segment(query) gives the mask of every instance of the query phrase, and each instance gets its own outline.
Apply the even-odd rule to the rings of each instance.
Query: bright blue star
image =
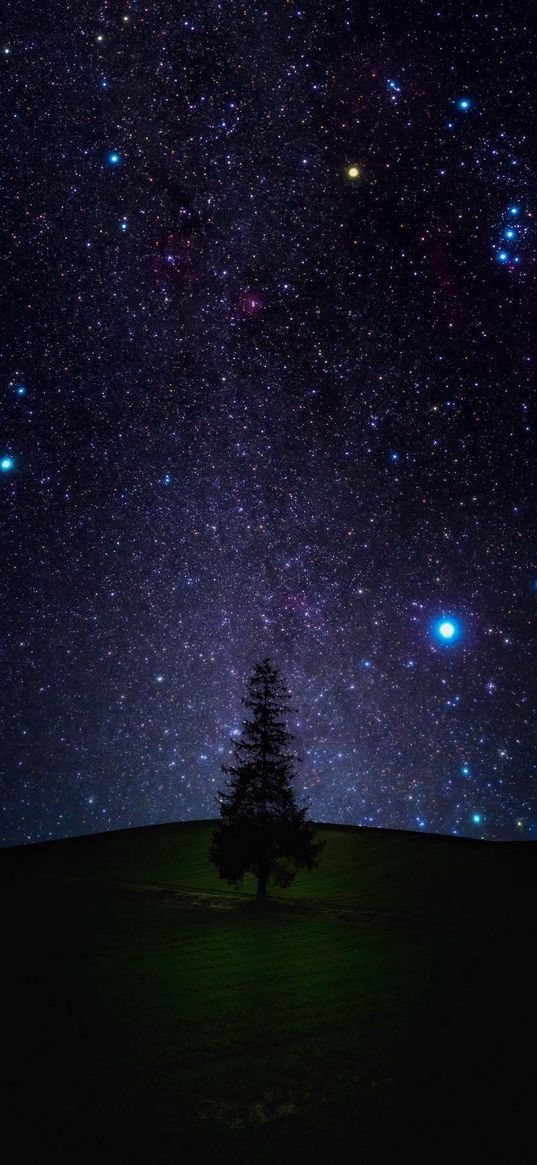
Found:
[[[460,98],[457,102],[457,108],[464,112],[468,111],[471,107],[471,100],[468,98]]]
[[[390,454],[390,459],[391,461],[396,462],[400,459],[400,454],[395,451]]]
[[[481,814],[476,812],[472,814],[472,822],[477,825],[480,824],[482,819]]]
[[[510,256],[508,252],[504,250],[497,251],[497,258],[499,262],[503,264],[509,261]]]
[[[121,155],[116,152],[110,152],[108,155],[108,163],[113,166],[115,166],[119,164],[121,160]]]
[[[120,220],[119,227],[122,232],[126,232],[128,229],[128,221],[125,217]]]
[[[170,485],[172,482],[172,476],[168,473],[166,473],[162,479],[162,483],[165,485]]]
[[[517,217],[520,213],[520,206],[516,205],[517,204],[512,204],[508,209],[509,214],[513,217]]]
[[[19,383],[16,387],[16,393],[18,396],[22,396],[26,395],[27,390],[25,385]]]
[[[451,616],[443,616],[434,623],[433,630],[436,637],[441,643],[446,644],[454,642],[460,636],[460,627],[456,619]]]
[[[512,240],[516,238],[516,229],[507,227],[503,233],[503,237],[508,240]]]
[[[15,463],[14,458],[8,455],[4,455],[0,460],[0,470],[5,473],[10,472],[15,467]]]
[[[464,763],[461,767],[461,772],[463,776],[467,776],[471,775],[471,771],[469,765]]]
[[[362,660],[362,665],[364,668],[368,670],[372,668],[372,661],[369,659],[366,659]]]

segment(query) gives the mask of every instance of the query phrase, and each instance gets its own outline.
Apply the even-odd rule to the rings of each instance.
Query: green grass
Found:
[[[369,1162],[407,1146],[430,1145],[430,1158],[452,1138],[492,1153],[505,1137],[511,1162],[530,1160],[517,1145],[525,1131],[533,1099],[533,1080],[520,1067],[518,1031],[529,1024],[532,978],[528,957],[533,931],[532,897],[536,858],[532,844],[494,844],[384,831],[319,827],[327,844],[319,870],[299,877],[266,913],[251,906],[252,884],[234,892],[216,878],[206,859],[212,823],[201,822],[126,831],[0,852],[0,870],[4,887],[4,959],[11,973],[5,1019],[10,1030],[8,1120],[3,1136],[8,1162],[102,1162],[236,1161],[346,1160],[351,1153]],[[474,1131],[462,1133],[469,1117]]]

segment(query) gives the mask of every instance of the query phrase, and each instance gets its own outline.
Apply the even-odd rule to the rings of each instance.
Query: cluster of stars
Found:
[[[520,254],[515,252],[515,248],[520,242],[523,236],[527,233],[520,223],[521,207],[517,204],[511,204],[508,208],[506,219],[508,220],[501,230],[502,240],[502,244],[497,251],[497,257],[499,262],[503,265],[516,265],[520,264],[521,260]]]

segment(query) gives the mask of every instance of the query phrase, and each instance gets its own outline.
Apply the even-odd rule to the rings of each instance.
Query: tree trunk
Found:
[[[257,902],[266,902],[267,898],[267,888],[268,876],[266,872],[261,872],[258,874],[257,891]]]

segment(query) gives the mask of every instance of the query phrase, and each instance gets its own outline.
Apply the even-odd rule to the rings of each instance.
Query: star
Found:
[[[15,463],[14,458],[9,455],[4,455],[0,460],[0,470],[5,473],[7,473],[14,469]]]
[[[354,180],[360,177],[361,173],[360,167],[356,165],[351,165],[347,170],[347,174],[349,178]]]
[[[434,633],[440,642],[447,644],[455,641],[460,636],[460,629],[457,621],[452,616],[444,616],[435,622],[433,629]]]
[[[471,99],[464,97],[457,100],[457,107],[460,111],[467,112],[471,107]]]
[[[117,152],[113,151],[108,154],[107,159],[108,163],[112,166],[117,166],[121,160],[121,155]]]

